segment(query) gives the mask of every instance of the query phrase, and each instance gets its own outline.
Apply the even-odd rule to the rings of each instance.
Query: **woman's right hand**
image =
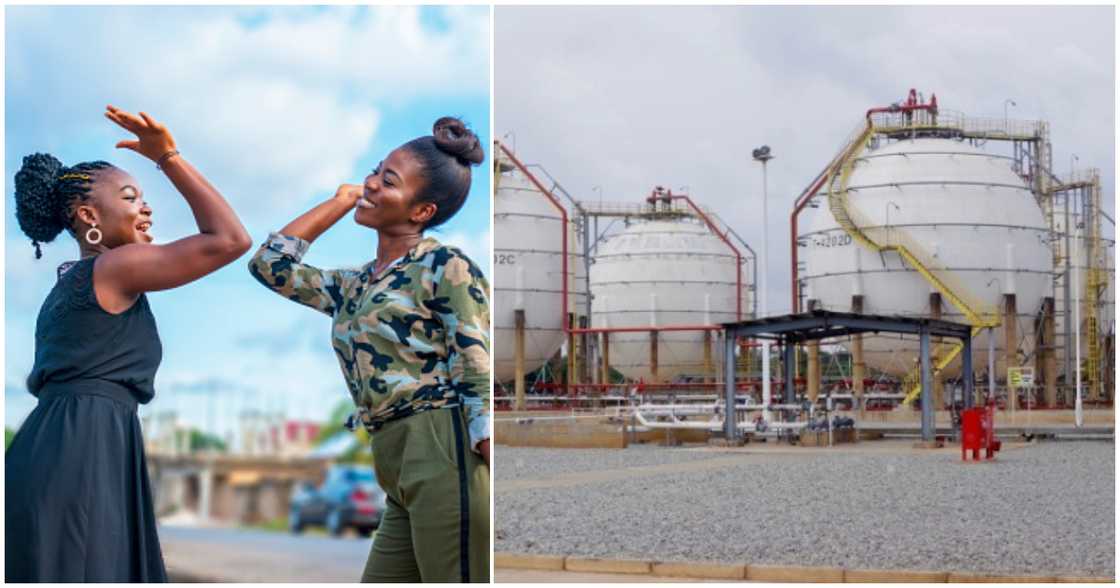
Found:
[[[358,199],[362,197],[363,191],[362,185],[342,184],[336,191],[334,198],[339,201],[343,202],[349,208],[355,207]]]
[[[109,104],[106,108],[105,116],[126,130],[136,135],[137,140],[127,140],[118,142],[115,147],[129,149],[137,152],[158,164],[161,157],[168,153],[176,150],[176,144],[168,129],[143,112],[137,116]]]

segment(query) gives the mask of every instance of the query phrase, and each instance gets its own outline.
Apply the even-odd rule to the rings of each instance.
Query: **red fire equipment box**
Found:
[[[972,451],[974,460],[980,460],[980,450],[985,449],[985,459],[993,459],[995,454],[1001,448],[1001,442],[994,436],[994,403],[989,402],[985,407],[964,409],[961,413],[961,438],[962,460],[968,461],[967,452]]]

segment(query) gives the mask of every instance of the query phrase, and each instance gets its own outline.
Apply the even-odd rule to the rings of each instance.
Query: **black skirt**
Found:
[[[20,428],[5,456],[5,580],[11,582],[167,582],[158,538],[141,431],[136,413],[137,403],[128,388],[103,380],[81,380],[47,385],[39,392],[39,403]]]

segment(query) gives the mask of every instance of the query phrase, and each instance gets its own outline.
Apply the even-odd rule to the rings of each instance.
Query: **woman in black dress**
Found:
[[[200,233],[161,246],[151,243],[152,211],[136,181],[126,172],[100,160],[66,167],[49,154],[28,155],[15,178],[17,221],[39,252],[39,242],[49,242],[65,228],[78,242],[80,259],[60,266],[58,280],[42,306],[37,320],[34,364],[26,384],[39,403],[20,428],[5,455],[5,581],[155,582],[167,580],[158,539],[140,429],[136,414],[137,405],[152,400],[154,376],[161,357],[161,345],[145,292],[175,288],[200,278],[237,259],[251,247],[251,239],[228,203],[178,152],[169,130],[141,111],[139,117],[109,105],[105,116],[138,138],[117,143],[155,162],[189,203]]]

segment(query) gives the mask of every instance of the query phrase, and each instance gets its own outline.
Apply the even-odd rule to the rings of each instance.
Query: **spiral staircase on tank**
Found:
[[[902,230],[895,228],[864,229],[872,224],[850,205],[848,198],[848,185],[855,163],[876,133],[887,129],[878,127],[869,115],[866,125],[842,150],[830,172],[830,177],[826,180],[829,209],[840,227],[855,241],[870,250],[879,254],[894,252],[965,316],[972,328],[971,333],[974,337],[984,329],[999,326],[1000,322],[996,312],[968,296],[967,289],[957,282],[948,270],[933,263],[933,258]],[[935,373],[942,371],[960,355],[964,346],[963,341],[938,345],[932,356],[936,359],[932,367]],[[919,397],[921,390],[920,365],[906,375],[903,381],[903,388],[907,393],[903,403],[910,403]],[[892,131],[938,128],[934,114],[932,124],[922,112],[917,112],[908,117],[909,126],[890,127]]]

